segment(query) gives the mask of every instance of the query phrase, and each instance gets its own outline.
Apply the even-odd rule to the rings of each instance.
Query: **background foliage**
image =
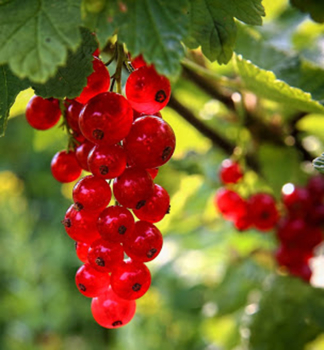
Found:
[[[143,53],[146,60],[154,63],[160,72],[173,77],[173,97],[163,116],[173,127],[177,136],[177,149],[173,160],[161,170],[157,181],[169,191],[172,197],[171,215],[158,225],[165,236],[164,248],[158,259],[150,264],[154,281],[147,295],[139,301],[135,319],[125,328],[109,331],[98,326],[93,320],[89,309],[90,301],[79,294],[74,284],[75,272],[80,264],[74,253],[74,243],[69,239],[60,223],[71,200],[72,185],[57,184],[50,175],[49,165],[53,154],[66,146],[66,135],[57,127],[44,133],[31,130],[24,118],[24,110],[32,89],[20,93],[13,107],[5,138],[0,138],[0,279],[1,285],[0,348],[6,350],[119,349],[262,350],[300,349],[317,350],[324,348],[324,291],[323,260],[320,249],[313,263],[314,271],[311,287],[296,279],[278,274],[272,254],[277,244],[273,233],[262,234],[252,230],[240,234],[213,209],[213,196],[219,185],[217,173],[221,161],[233,151],[237,156],[246,155],[246,185],[239,189],[242,194],[263,190],[279,197],[281,186],[288,181],[303,184],[314,171],[310,161],[324,150],[323,106],[324,96],[324,78],[323,25],[312,21],[307,12],[318,22],[323,21],[323,8],[319,1],[308,1],[250,0],[238,1],[186,0],[86,1],[0,1],[0,129],[4,129],[10,107],[20,91],[32,85],[41,96],[72,97],[80,92],[90,71],[91,54],[94,44],[88,29],[95,30],[101,49],[108,43],[108,38],[116,32],[133,54]],[[213,64],[203,57],[200,50],[189,52],[182,42],[189,48],[200,48]],[[246,26],[260,24],[265,13],[263,27]],[[109,49],[102,57],[109,59]],[[65,85],[58,84],[63,75]],[[78,30],[82,23],[87,29]]]

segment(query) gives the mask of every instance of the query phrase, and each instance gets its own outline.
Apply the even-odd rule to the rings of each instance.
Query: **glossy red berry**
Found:
[[[246,215],[247,207],[246,201],[241,198],[239,194],[234,191],[223,188],[220,188],[216,193],[214,200],[214,205],[221,213],[226,219],[232,220],[236,220]]]
[[[306,216],[308,210],[311,205],[311,199],[310,194],[307,188],[299,187],[295,186],[290,183],[283,185],[282,192],[282,199],[283,203],[286,207],[290,215],[296,217],[302,217]]]
[[[163,242],[163,238],[161,233],[158,228],[154,225],[148,222],[144,221],[137,221],[131,234],[125,237],[124,244],[124,248],[127,255],[133,260],[144,262],[150,261],[156,258],[160,252],[162,248]]]
[[[116,264],[122,262],[124,257],[124,253],[123,249],[121,245],[117,243],[113,243],[102,239],[98,239],[92,243],[88,251],[88,260],[91,266],[97,270],[101,272],[111,272]]]
[[[126,94],[127,98],[132,106],[136,111],[151,114],[159,111],[167,105],[171,94],[171,88],[169,80],[164,76],[158,74],[153,66],[143,66],[130,74],[125,86]]]
[[[89,154],[88,159],[88,165],[91,172],[95,175],[102,178],[107,179],[112,179],[117,177],[121,175],[124,171],[126,167],[126,155],[124,150],[120,145],[116,144],[117,145],[97,145],[93,148]]]
[[[312,271],[307,263],[301,263],[297,265],[295,265],[293,266],[288,268],[290,273],[291,274],[302,279],[307,282],[309,282],[311,278],[312,274]]]
[[[223,184],[237,183],[243,176],[243,173],[238,163],[234,162],[230,159],[226,159],[222,162],[219,176]]]
[[[84,88],[79,97],[76,98],[77,101],[83,104],[87,103],[91,98],[101,93],[108,91],[110,84],[110,77],[109,72],[103,62],[98,58],[94,56],[93,63],[93,72],[88,76],[87,80],[87,84]]]
[[[156,184],[155,183],[153,195],[147,199],[144,205],[139,209],[134,209],[133,211],[137,218],[141,220],[147,221],[153,223],[161,221],[168,212],[169,214],[170,204],[170,198],[166,190],[162,187]]]
[[[271,195],[264,193],[257,193],[250,197],[248,201],[249,205],[249,210],[251,214],[251,218],[254,226],[261,231],[266,231],[272,229],[277,223],[279,218],[279,214],[276,207],[276,203],[274,199]]]
[[[159,168],[155,167],[157,168],[153,168],[147,169],[146,170],[151,176],[153,181],[155,179],[158,174],[159,170]]]
[[[307,186],[308,191],[311,195],[311,199],[313,203],[317,204],[321,204],[323,202],[324,196],[324,176],[322,175],[318,175],[309,179]]]
[[[75,203],[79,210],[83,209],[89,211],[101,211],[106,208],[109,203],[111,199],[112,193],[109,185],[104,179],[94,176],[90,175],[85,177],[78,181],[76,185],[74,186],[72,195]]]
[[[148,116],[137,119],[134,123],[130,132],[124,141],[124,148],[130,163],[143,168],[151,168],[158,167],[166,163],[171,157],[175,149],[175,135],[170,125],[160,118],[152,116]]]
[[[278,265],[282,266],[291,267],[298,265],[302,263],[307,263],[312,256],[312,255],[311,251],[296,247],[290,247],[284,244],[281,244],[277,250],[275,254],[275,257],[277,261]]]
[[[81,242],[75,242],[75,248],[78,259],[84,263],[88,263],[87,254],[88,256],[88,250],[90,246],[89,244]]]
[[[135,222],[133,216],[129,210],[121,206],[110,206],[101,212],[98,219],[97,226],[99,232],[101,236],[104,240],[110,241],[116,243],[122,243],[127,236],[131,233],[134,227]]]
[[[110,277],[108,273],[103,273],[98,271],[88,264],[83,264],[78,270],[75,277],[75,280],[77,287],[82,294],[87,297],[95,297],[104,293],[107,289],[109,285],[110,281]]]
[[[59,105],[58,100],[54,99],[43,99],[42,97],[34,95],[30,100],[26,108],[26,118],[28,123],[34,128],[40,130],[46,130],[56,125],[60,118],[61,114]]]
[[[145,203],[148,198],[153,194],[153,190],[154,186],[152,178],[146,170],[138,168],[127,168],[122,175],[118,177],[114,180],[113,189],[114,194],[117,201],[122,205],[128,208],[136,209],[140,209]]]
[[[90,141],[97,144],[107,144],[112,145],[119,142],[127,136],[131,128],[133,120],[133,111],[129,103],[122,95],[111,92],[106,92],[98,95],[91,99],[85,106],[81,112],[79,122],[80,128],[84,136]]]
[[[79,125],[79,116],[83,106],[82,104],[74,100],[67,100],[66,103],[67,106],[65,114],[66,120],[70,128],[78,135],[82,132],[81,131]]]
[[[68,183],[77,180],[82,173],[82,169],[79,165],[77,161],[75,156],[75,152],[71,151],[67,153],[66,151],[61,151],[56,153],[53,158],[51,162],[51,171],[54,178],[58,181],[64,183]]]
[[[120,297],[127,300],[132,300],[137,299],[141,297],[146,293],[150,286],[151,282],[151,275],[149,270],[144,263],[137,261],[128,260],[124,261],[116,266],[111,275],[111,286],[114,292]]]
[[[137,112],[136,110],[133,110],[133,115],[134,121],[139,118],[146,116],[148,116],[148,114],[146,113]],[[154,116],[161,118],[162,118],[162,116],[160,112],[157,112],[149,115]]]
[[[133,68],[137,69],[143,66],[146,66],[147,65],[145,60],[144,59],[142,55],[139,55],[137,56],[133,59],[132,59],[131,63],[133,67]]]
[[[68,235],[74,240],[90,244],[95,240],[100,238],[100,235],[97,229],[97,225],[98,214],[95,212],[90,212],[83,210],[80,211],[76,210],[74,204],[69,207],[66,213],[64,220],[62,222]]]
[[[88,164],[88,157],[90,152],[93,148],[95,145],[92,143],[88,141],[86,141],[82,143],[77,147],[76,146],[75,155],[77,160],[81,168],[87,171],[90,171]]]
[[[107,291],[98,297],[92,298],[91,308],[92,314],[96,322],[103,327],[108,328],[118,328],[124,326],[131,321],[134,316],[136,309],[136,304],[135,300],[127,300],[123,299],[116,295],[110,286]]]

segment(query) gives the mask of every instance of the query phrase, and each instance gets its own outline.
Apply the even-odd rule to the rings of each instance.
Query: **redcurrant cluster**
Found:
[[[309,266],[309,261],[314,253],[314,248],[320,244],[323,240],[323,234],[322,227],[324,223],[324,178],[320,176],[311,177],[306,187],[299,187],[289,183],[284,185],[282,189],[282,200],[285,210],[285,214],[278,223],[276,234],[280,244],[275,256],[277,261],[280,266],[284,266],[290,274],[297,276],[307,281],[311,279],[312,272]]]
[[[247,199],[242,198],[234,189],[227,188],[229,185],[233,186],[239,182],[243,177],[243,173],[238,163],[234,162],[229,159],[227,159],[222,162],[220,173],[220,178],[223,184],[227,186],[219,189],[215,196],[214,203],[216,207],[226,219],[232,221],[234,225],[238,230],[243,231],[253,227],[261,231],[267,231],[273,229],[278,220],[279,216],[275,200],[272,196],[266,193],[257,193],[252,195]]]
[[[169,124],[163,120],[159,111],[166,106],[171,94],[170,84],[167,78],[158,74],[153,65],[147,66],[143,60],[138,66],[134,61],[135,70],[129,75],[125,86],[126,98],[122,95],[108,90],[110,85],[110,77],[107,69],[98,57],[94,57],[93,65],[94,71],[88,78],[88,83],[79,97],[74,100],[65,100],[65,121],[78,145],[68,152],[62,151],[54,156],[51,166],[53,175],[59,182],[72,182],[80,176],[82,169],[91,173],[77,182],[72,193],[74,202],[67,211],[63,223],[67,233],[76,243],[76,254],[84,264],[78,269],[75,279],[77,287],[82,294],[92,299],[91,309],[94,318],[102,326],[108,328],[116,328],[127,324],[134,315],[136,307],[135,300],[143,296],[151,285],[151,274],[145,263],[154,260],[161,251],[163,241],[161,233],[154,223],[159,222],[169,212],[170,199],[166,190],[153,181],[158,172],[158,168],[169,160],[175,150],[175,135]],[[35,95],[28,105],[26,115],[30,124],[38,129],[44,130],[54,125],[60,117],[60,108],[57,99],[45,100]],[[113,194],[116,201],[116,205],[109,205]]]

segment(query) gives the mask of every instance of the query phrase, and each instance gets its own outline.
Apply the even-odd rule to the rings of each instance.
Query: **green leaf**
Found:
[[[291,5],[297,8],[303,12],[309,13],[313,20],[317,22],[322,23],[324,22],[324,4],[322,0],[290,0]]]
[[[219,0],[190,0],[190,34],[185,43],[191,48],[196,48],[200,45],[205,56],[211,61],[217,60],[220,64],[227,63],[231,58],[235,44],[236,34],[236,27],[233,16],[247,24],[262,25],[262,20],[261,16],[265,15],[261,0],[229,0],[225,1]]]
[[[35,82],[42,83],[46,81],[49,77],[54,75],[59,65],[63,65],[66,61],[69,49],[75,50],[80,43],[79,26],[81,22],[80,13],[80,5],[78,0],[59,0],[55,1],[49,0],[27,0],[25,1],[13,0],[9,2],[0,3],[0,64],[8,63],[14,74],[21,78],[28,78]]]
[[[317,170],[321,173],[324,173],[324,153],[322,153],[322,155],[318,157],[313,160],[313,164],[316,170]]]
[[[113,1],[108,2],[107,0],[83,0],[82,5],[82,13],[83,25],[96,32],[96,35],[101,49],[104,48],[109,38],[113,36],[115,29],[113,19],[115,14],[117,10],[115,2]]]
[[[181,42],[187,34],[187,24],[188,20],[187,11],[187,0],[170,1],[168,0],[130,0],[124,1],[125,7],[114,20],[116,28],[118,27],[118,39],[125,42],[133,57],[142,53],[145,59],[149,63],[154,62],[155,66],[160,73],[170,77],[179,74],[180,70],[180,61],[184,54],[184,50]]]
[[[251,333],[249,349],[254,350],[287,350],[286,349],[303,350],[306,343],[314,339],[318,335],[323,332],[324,320],[324,290],[314,288],[297,278],[283,277],[277,277],[266,287],[259,305],[259,311],[253,315],[250,329]]]
[[[4,66],[0,66],[0,136],[4,135],[11,106],[12,106],[19,92],[27,88],[28,86],[28,81],[24,80],[21,80],[14,75],[10,70],[7,65],[2,65]]]
[[[80,95],[83,88],[87,83],[87,76],[90,75],[93,70],[92,62],[93,58],[92,54],[95,50],[97,46],[95,38],[88,29],[81,28],[82,43],[75,53],[69,50],[67,64],[63,67],[59,67],[55,76],[51,78],[44,84],[32,84],[36,94],[46,98],[54,97],[55,98],[73,98]]]
[[[281,103],[285,103],[294,107],[298,110],[323,113],[324,109],[322,102],[324,102],[324,71],[323,69],[303,60],[298,56],[289,55],[284,52],[279,50],[264,42],[258,33],[240,26],[235,51],[239,55],[236,60],[238,70],[246,85],[246,87],[258,95]]]

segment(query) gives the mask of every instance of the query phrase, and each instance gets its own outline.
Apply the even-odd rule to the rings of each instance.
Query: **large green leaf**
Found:
[[[235,45],[236,31],[236,26],[234,21],[234,17],[248,24],[262,25],[262,16],[265,15],[261,0],[230,0],[226,1],[218,0],[190,0],[190,34],[185,43],[191,48],[195,48],[201,46],[203,52],[208,59],[212,61],[217,60],[220,64],[228,62],[232,56],[233,50]]]
[[[279,50],[264,42],[259,34],[251,30],[247,30],[240,25],[235,51],[239,54],[236,61],[239,72],[248,88],[259,95],[272,100],[289,104],[297,109],[309,112],[315,112],[324,113],[324,108],[321,102],[324,102],[324,71],[322,68],[315,66],[295,55],[291,55]]]
[[[118,27],[118,36],[121,41],[125,42],[132,55],[135,56],[142,53],[147,62],[154,62],[155,66],[160,73],[170,76],[180,73],[180,61],[184,54],[184,51],[181,42],[187,34],[187,24],[188,20],[187,11],[187,0],[170,1],[168,0],[129,0],[124,2],[124,7],[115,19],[115,26]]]
[[[28,81],[24,80],[21,80],[14,75],[10,70],[7,65],[2,65],[4,66],[0,66],[0,136],[3,136],[5,131],[9,114],[10,109],[14,102],[18,93],[28,87]]]
[[[263,294],[259,307],[259,311],[253,315],[250,329],[251,333],[250,344],[250,350],[284,350],[288,349],[303,350],[306,343],[312,340],[318,335],[324,331],[324,291],[320,289],[316,289],[296,278],[282,277],[277,277],[267,287]]]
[[[13,0],[9,2],[0,3],[0,64],[8,63],[14,74],[21,78],[28,78],[32,81],[42,83],[46,81],[49,77],[54,75],[59,65],[63,65],[66,61],[69,49],[75,50],[80,43],[81,39],[79,32],[79,26],[81,22],[80,13],[80,4],[78,0],[27,0],[23,1],[17,0]]]
[[[316,170],[317,170],[321,173],[324,173],[324,153],[322,153],[322,155],[318,157],[313,160],[313,164]]]
[[[81,31],[82,37],[82,43],[76,52],[69,51],[68,58],[66,65],[58,68],[56,75],[48,80],[45,84],[33,84],[36,94],[46,98],[54,97],[55,98],[65,98],[63,97],[73,98],[79,95],[84,87],[87,83],[87,77],[93,70],[92,65],[93,53],[97,46],[95,38],[88,30],[83,28]]]
[[[305,12],[309,13],[313,20],[317,22],[322,23],[324,22],[324,2],[321,0],[290,0],[290,3],[297,8],[303,12]]]
[[[113,19],[116,13],[117,9],[116,5],[116,1],[100,0],[83,0],[82,5],[82,17],[84,25],[95,32],[99,43],[100,48],[104,48],[105,45],[110,37],[114,34],[115,28],[115,23]]]

